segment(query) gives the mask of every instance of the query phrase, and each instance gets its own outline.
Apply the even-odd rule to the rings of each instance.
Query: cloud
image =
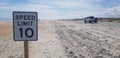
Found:
[[[103,0],[94,0],[96,1],[90,0],[28,0],[30,1],[23,4],[15,3],[17,4],[12,4],[6,3],[4,2],[0,3],[0,9],[4,10],[19,11],[37,11],[40,19],[53,19],[68,18],[79,18],[89,16],[93,15],[91,16],[97,16],[101,14],[101,11],[103,15],[103,13],[107,13],[108,10],[105,9],[107,8],[100,5],[98,4],[103,2]],[[105,10],[107,11],[104,11]],[[105,12],[102,12],[103,11]]]
[[[120,18],[120,5],[110,8],[108,8],[105,10],[100,14],[102,18],[103,17],[107,17],[116,18]]]

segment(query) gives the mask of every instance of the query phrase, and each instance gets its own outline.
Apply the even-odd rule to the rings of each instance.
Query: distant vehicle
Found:
[[[94,16],[90,16],[85,18],[84,19],[84,23],[97,23],[97,18],[94,18]]]

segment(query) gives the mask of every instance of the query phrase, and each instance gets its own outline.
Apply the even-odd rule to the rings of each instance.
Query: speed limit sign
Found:
[[[13,36],[15,41],[36,41],[38,38],[38,21],[37,12],[26,12],[18,11],[14,11],[13,14]]]

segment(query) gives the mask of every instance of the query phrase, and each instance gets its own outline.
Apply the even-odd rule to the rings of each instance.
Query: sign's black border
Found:
[[[13,37],[14,41],[37,41],[38,39],[38,13],[36,12],[24,11],[13,11]],[[36,36],[37,36],[35,40],[15,40],[15,34],[14,29],[15,31],[14,25],[14,21],[15,23],[14,18],[14,13],[35,13],[36,15],[36,34],[37,32]]]

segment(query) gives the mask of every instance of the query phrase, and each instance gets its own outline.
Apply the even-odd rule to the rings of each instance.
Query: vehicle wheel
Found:
[[[88,22],[91,23],[91,21]]]
[[[86,20],[83,22],[86,23]]]
[[[94,22],[97,23],[97,21]]]

